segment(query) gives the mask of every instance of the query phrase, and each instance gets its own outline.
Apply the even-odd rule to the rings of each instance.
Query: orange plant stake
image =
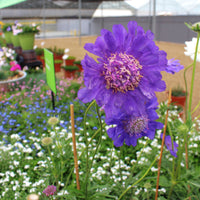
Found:
[[[160,173],[162,158],[163,149],[164,145],[165,138],[167,125],[168,113],[168,108],[167,111],[165,119],[165,122],[163,134],[161,149],[159,162],[158,165],[158,169],[157,180],[156,191],[155,200],[157,200],[158,196],[159,181]],[[168,102],[168,106],[170,105],[171,101],[171,87],[169,91]]]
[[[76,179],[77,185],[77,189],[80,190],[79,174],[78,165],[77,155],[76,146],[75,132],[74,123],[74,105],[72,104],[70,104],[70,109],[71,123],[72,137],[73,145],[74,161],[76,173]]]

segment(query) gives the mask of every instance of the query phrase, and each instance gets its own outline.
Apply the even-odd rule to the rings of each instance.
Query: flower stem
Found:
[[[86,129],[86,122],[87,114],[89,110],[95,102],[95,99],[94,102],[93,100],[87,108],[84,115],[84,132],[86,147],[85,152],[86,150],[86,169],[85,184],[85,200],[87,200],[88,196],[88,185],[89,169],[89,158],[88,145],[89,147],[88,143],[88,139]]]
[[[93,135],[89,141],[88,144],[89,145],[95,137],[101,130],[100,127]],[[70,177],[71,177],[74,170],[74,168],[72,168],[68,176],[67,180],[65,184],[67,186],[69,183]],[[82,156],[83,154],[86,150],[86,146],[82,151],[78,158],[78,161]],[[103,128],[107,125],[105,124],[106,123],[102,124],[102,128]]]
[[[134,163],[133,167],[131,169],[131,175],[133,175],[134,169],[138,163],[138,161],[142,155],[143,152],[149,142],[149,139],[147,138],[146,142],[140,152],[139,156],[137,158],[136,163]]]
[[[102,130],[103,128],[101,118],[99,111],[99,108],[97,104],[96,103],[96,107],[97,115],[99,120],[100,126],[100,134],[101,132],[99,139],[98,140],[98,144],[97,142],[96,148],[93,154],[92,161],[91,159],[91,164],[88,170],[88,176],[89,178],[90,171],[92,167],[95,156],[98,150],[102,140]]]
[[[184,70],[184,78],[186,93],[186,101],[185,108],[186,112],[185,115],[185,119],[187,119],[188,112],[187,114],[188,111],[187,109],[188,103],[187,105],[188,99],[188,95],[187,97],[188,91],[187,82],[186,78],[186,74],[187,70],[193,66],[193,62],[191,65],[187,66]]]
[[[190,114],[191,113],[192,99],[194,84],[195,72],[196,66],[196,62],[198,50],[199,39],[200,37],[200,33],[198,32],[197,36],[197,40],[195,52],[194,58],[193,69],[191,83],[190,93],[189,100],[189,106],[188,110]]]
[[[200,105],[200,100],[199,102],[191,113],[192,114],[198,109]]]
[[[141,181],[143,180],[150,170],[154,164],[157,160],[158,156],[156,156],[156,157],[153,162],[152,162],[150,166],[141,178],[134,183],[123,192],[120,196],[118,200],[120,200],[133,186],[137,184]]]

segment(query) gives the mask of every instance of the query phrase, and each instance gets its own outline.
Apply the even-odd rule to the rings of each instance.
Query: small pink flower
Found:
[[[11,66],[15,66],[17,63],[15,61],[11,61],[10,64]]]
[[[21,69],[21,68],[19,64],[14,64],[16,65],[11,65],[12,67],[11,66],[10,71],[22,70]]]
[[[51,185],[47,186],[47,188],[42,192],[47,196],[54,195],[54,194],[56,191],[56,186],[52,185]]]

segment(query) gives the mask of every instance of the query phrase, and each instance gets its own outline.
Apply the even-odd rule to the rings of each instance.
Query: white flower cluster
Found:
[[[2,67],[3,66],[8,65],[11,60],[12,62],[15,58],[15,51],[12,49],[6,47],[2,47],[0,50],[0,71]]]

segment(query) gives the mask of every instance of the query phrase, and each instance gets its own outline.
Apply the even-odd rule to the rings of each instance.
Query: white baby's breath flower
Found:
[[[69,51],[69,49],[67,47],[64,51],[64,53],[68,53]]]
[[[62,59],[65,60],[70,56],[66,54],[62,56]]]

